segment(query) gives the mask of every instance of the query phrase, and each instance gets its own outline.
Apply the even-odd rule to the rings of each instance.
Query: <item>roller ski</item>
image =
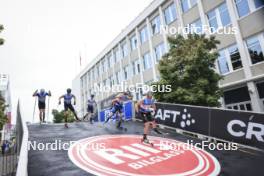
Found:
[[[65,123],[64,126],[65,128],[69,128],[67,123]]]
[[[154,146],[154,144],[147,139],[141,139],[141,143],[152,146],[153,148]]]
[[[127,129],[128,128],[123,127],[117,127],[118,130],[125,131],[126,133]]]
[[[127,128],[121,126],[122,122],[122,120],[121,120],[117,122],[117,124],[116,128],[119,130],[127,131]]]

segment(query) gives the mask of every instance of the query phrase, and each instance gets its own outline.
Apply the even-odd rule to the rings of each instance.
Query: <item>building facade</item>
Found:
[[[77,94],[78,102],[78,111],[83,114],[86,110],[86,105],[87,99],[94,91],[94,83],[99,86],[108,85],[117,85],[125,81],[128,85],[139,83],[147,84],[159,80],[160,76],[157,67],[159,61],[162,57],[169,49],[167,38],[171,33],[161,32],[162,27],[173,28],[178,28],[190,25],[199,27],[204,25],[216,28],[215,29],[236,27],[237,32],[233,34],[204,33],[207,35],[215,35],[217,39],[221,42],[218,46],[219,57],[216,63],[216,71],[225,77],[219,83],[224,92],[224,97],[221,99],[223,107],[230,109],[264,112],[264,58],[263,54],[264,48],[264,1],[260,0],[155,0],[135,19],[89,64],[76,77],[73,82],[73,91]],[[101,93],[96,95],[96,100],[101,101],[112,95],[109,93]],[[134,94],[134,99],[140,99],[142,95],[140,92]]]
[[[0,74],[0,95],[4,98],[5,102],[5,103],[7,106],[5,110],[5,112],[8,118],[8,122],[11,123],[11,116],[12,108],[11,99],[10,86],[9,75],[5,74]]]

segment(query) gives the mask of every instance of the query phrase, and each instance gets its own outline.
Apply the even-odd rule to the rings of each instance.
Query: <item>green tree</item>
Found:
[[[212,107],[221,105],[218,101],[222,94],[221,90],[219,88],[218,83],[222,78],[219,74],[214,71],[215,66],[215,62],[218,56],[216,49],[219,42],[212,35],[210,38],[206,38],[204,35],[200,35],[194,34],[195,35],[190,35],[186,38],[180,35],[176,37],[169,37],[168,40],[170,46],[170,50],[163,58],[160,62],[158,67],[160,72],[161,77],[160,81],[153,84],[156,85],[171,85],[172,91],[168,93],[163,93],[159,92],[153,94],[158,101],[165,102],[194,105],[203,106],[208,106]]]
[[[2,97],[0,93],[0,130],[2,130],[4,125],[7,121],[8,119],[7,120],[7,115],[5,113],[5,108],[8,106],[5,105],[5,101],[3,97]]]
[[[4,43],[4,39],[2,38],[0,38],[0,45],[3,45]],[[2,26],[0,23],[0,34],[4,29],[3,24]]]
[[[64,118],[65,120],[65,111],[63,110],[64,111],[59,111],[55,109],[52,110],[53,118],[53,122],[56,123],[63,123],[65,122]],[[68,113],[68,117],[67,119],[69,123],[72,122],[74,122],[75,121],[74,116],[71,112],[66,112]]]

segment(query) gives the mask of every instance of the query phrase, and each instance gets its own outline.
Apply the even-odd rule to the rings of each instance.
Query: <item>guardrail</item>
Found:
[[[27,176],[27,147],[28,133],[26,124],[23,121],[21,117],[20,108],[19,102],[18,101],[17,110],[17,121],[16,125],[12,125],[8,123],[3,126],[2,134],[1,139],[1,143],[0,164],[0,175],[3,176],[16,176],[14,175],[23,176]]]
[[[22,119],[20,109],[20,104],[18,101],[17,112],[16,130],[17,134],[16,132],[17,145],[18,159],[17,169],[16,176],[27,176],[28,174],[27,166],[28,164],[28,151],[27,147],[28,141],[28,129],[26,124],[24,120]]]

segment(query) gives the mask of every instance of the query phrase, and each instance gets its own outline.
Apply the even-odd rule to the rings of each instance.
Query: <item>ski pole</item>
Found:
[[[50,97],[48,97],[48,102],[47,115],[47,123],[49,119],[49,107]]]
[[[35,110],[36,106],[37,98],[35,96],[35,100],[33,112],[33,118],[32,123],[34,123]]]

